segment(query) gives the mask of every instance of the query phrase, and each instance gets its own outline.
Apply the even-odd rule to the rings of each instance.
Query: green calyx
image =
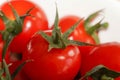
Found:
[[[117,72],[110,69],[102,65],[99,65],[93,68],[93,69],[86,73],[87,74],[79,79],[80,80],[85,80],[83,79],[88,80],[88,77],[90,77],[94,80],[113,80],[118,77],[120,76],[120,72]]]
[[[5,12],[0,11],[0,17],[3,21],[5,25],[5,30],[1,31],[2,37],[5,42],[5,44],[3,50],[2,58],[6,57],[5,56],[6,51],[8,47],[8,46],[12,40],[15,36],[22,32],[22,28],[24,20],[26,16],[30,16],[29,12],[33,9],[34,8],[32,8],[26,12],[26,14],[22,16],[19,16],[17,12],[9,2],[9,4],[13,13],[15,17],[15,20],[12,20],[8,19],[4,13]]]
[[[101,20],[97,23],[93,25],[91,25],[91,23],[94,19],[98,17],[99,15],[103,10],[100,10],[94,13],[89,16],[88,17],[85,21],[85,24],[84,22],[86,32],[92,36],[96,43],[97,44],[101,43],[100,42],[99,38],[98,37],[98,32],[102,30],[104,30],[108,28],[108,22],[106,22],[102,23],[103,18],[102,20]]]
[[[85,45],[91,45],[83,42],[80,42],[72,40],[69,40],[68,38],[69,36],[77,26],[82,19],[77,22],[77,23],[72,26],[71,27],[70,29],[63,33],[61,31],[60,27],[58,26],[59,18],[57,8],[56,10],[56,15],[54,25],[54,27],[52,31],[52,35],[50,36],[45,33],[46,32],[40,31],[39,33],[43,38],[47,40],[49,44],[49,48],[48,51],[49,51],[53,48],[60,48],[64,49],[65,48],[69,45],[82,45],[80,46]]]

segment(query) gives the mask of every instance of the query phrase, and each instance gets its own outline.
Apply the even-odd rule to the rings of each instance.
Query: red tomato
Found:
[[[70,40],[71,39],[83,42],[92,43],[90,44],[95,44],[95,42],[93,38],[86,32],[84,26],[85,28],[84,24],[84,20],[82,20],[78,25],[76,29],[74,30],[70,36]],[[68,31],[67,30],[81,19],[82,18],[80,18],[76,16],[66,16],[62,18],[61,18],[59,22],[59,26],[61,27],[62,32]]]
[[[34,61],[27,63],[24,67],[24,71],[31,80],[70,80],[74,79],[74,78],[76,75],[80,67],[81,60],[81,56],[79,50],[77,46],[68,46],[64,49],[57,49],[53,48],[52,50],[48,51],[48,42],[44,39],[38,34],[34,35],[32,39],[30,41],[28,45],[28,49],[26,51],[23,56],[24,60],[27,59],[27,60],[30,59]]]
[[[13,54],[12,56],[9,50],[7,50],[5,58],[7,64],[13,64],[9,66],[9,70],[11,74],[15,71],[15,69],[24,61],[18,60],[17,59]],[[19,72],[15,78],[15,80],[28,80],[30,79],[27,79],[27,75],[26,77],[23,71],[20,71],[20,74]],[[0,63],[2,60],[2,51],[4,43],[3,41],[0,41]]]
[[[46,16],[44,12],[40,7],[33,3],[27,0],[12,0],[14,1],[9,1],[13,6],[17,12],[20,16],[24,15],[29,9],[34,7],[34,8],[30,13],[30,14],[35,17],[31,17],[31,16],[26,17],[23,25],[23,31],[18,35],[14,38],[10,46],[11,51],[16,53],[20,53],[24,51],[26,47],[27,43],[31,37],[35,32],[39,30],[43,30],[48,29],[48,22]],[[4,4],[0,7],[1,9],[9,19],[13,20],[15,19],[12,11],[9,5],[8,6],[8,2]],[[0,21],[0,26],[4,27],[2,28],[3,30],[5,26],[4,26],[2,21]]]
[[[14,71],[19,67],[17,66],[19,66],[24,62],[21,60],[19,60],[15,57],[17,56],[13,56],[16,54],[11,55],[9,52],[9,56],[7,53],[8,56],[4,59],[6,59],[7,64],[11,64],[11,66],[9,66],[9,70],[11,75],[12,75]],[[15,76],[14,80],[30,80],[26,75],[23,70],[22,68],[16,76]],[[26,62],[26,64],[27,64],[27,63]],[[24,66],[23,65],[23,67],[24,67]]]
[[[95,46],[91,46],[87,45],[89,46],[85,45],[87,46],[79,46],[79,48],[82,54],[80,55],[83,55],[83,58],[87,56],[88,54]]]
[[[84,62],[82,62],[81,69],[81,74],[82,76],[86,74],[86,72],[90,71],[90,70],[96,66],[101,64],[107,67],[112,70],[119,72],[120,72],[120,43],[105,43],[107,44],[102,44],[95,47],[91,49],[92,50],[85,54],[87,55],[85,59],[84,60],[83,58]],[[116,80],[120,80],[120,76],[119,78],[115,79]]]
[[[16,76],[14,79],[15,80],[30,80],[26,75],[22,69]]]
[[[82,60],[82,63],[84,63],[85,59],[90,56],[87,54],[96,46],[79,46],[79,49],[81,53],[82,58],[81,56]]]

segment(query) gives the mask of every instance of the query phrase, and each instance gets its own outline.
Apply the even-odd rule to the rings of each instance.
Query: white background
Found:
[[[41,7],[42,7],[46,14],[48,18],[49,22],[49,26],[53,24],[55,15],[55,4],[56,2],[58,7],[59,13],[59,17],[61,17],[67,15],[72,15],[70,14],[76,15],[80,17],[86,17],[90,14],[96,11],[101,9],[105,9],[103,14],[101,15],[105,16],[105,17],[104,21],[108,21],[109,23],[109,28],[105,31],[103,31],[99,34],[100,38],[100,39],[102,43],[115,41],[120,42],[120,1],[118,0],[29,0],[35,3]],[[0,5],[4,2],[8,0],[0,0]]]

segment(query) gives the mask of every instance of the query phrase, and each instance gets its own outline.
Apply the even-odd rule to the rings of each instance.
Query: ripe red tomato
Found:
[[[22,69],[16,76],[14,79],[15,80],[30,80],[26,75]]]
[[[9,1],[15,9],[20,16],[23,16],[29,9],[34,7],[34,9],[29,13],[33,16],[35,17],[33,17],[29,16],[25,18],[23,26],[23,30],[20,34],[15,37],[11,43],[10,47],[11,51],[16,53],[20,53],[25,50],[27,43],[31,37],[35,32],[39,30],[43,30],[48,29],[48,22],[46,16],[44,12],[40,7],[33,3],[27,0],[11,0],[13,1]],[[1,9],[9,19],[13,20],[15,19],[12,11],[9,5],[8,6],[8,2],[0,6]],[[1,30],[2,29],[3,30],[5,26],[1,20],[0,21],[0,26],[2,26]]]
[[[82,59],[83,64],[84,62],[84,60],[88,57],[89,57],[88,53],[96,46],[91,46],[87,45],[89,46],[78,46],[81,53]]]
[[[85,42],[93,44],[95,44],[95,42],[91,35],[90,35],[85,31],[84,20],[82,20],[78,25],[76,29],[74,30],[70,36],[70,39],[77,40],[78,41]],[[74,16],[70,15],[72,16],[66,16],[60,19],[59,24],[59,25],[61,28],[62,32],[68,31],[67,30],[81,19],[82,18],[76,17],[78,16]]]
[[[48,51],[48,42],[42,37],[38,34],[37,34],[33,36],[28,45],[28,48],[24,54],[23,57],[24,61],[26,58],[27,60],[30,59],[34,61],[27,63],[24,67],[24,71],[30,79],[35,80],[73,80],[77,73],[80,67],[81,61],[81,56],[79,50],[77,46],[68,46],[64,49],[57,49],[53,48],[52,50]]]
[[[83,57],[84,62],[82,62],[81,68],[81,72],[80,70],[82,76],[86,74],[86,72],[90,71],[90,70],[96,66],[101,64],[107,67],[112,70],[117,71],[115,72],[120,72],[120,43],[105,43],[107,44],[102,44],[95,47],[91,49],[92,50],[85,54],[87,55],[85,59]],[[120,76],[119,78],[115,79],[116,80],[120,80]]]
[[[15,57],[15,53],[13,56],[10,52],[10,50],[7,50],[5,58],[5,60],[7,64],[7,65],[11,64],[9,67],[10,74],[12,74],[19,65],[22,64],[23,61],[19,60]],[[26,77],[24,73],[23,71],[24,70],[21,71],[16,75],[15,80],[28,80],[30,79],[27,79],[27,75]],[[2,41],[0,41],[0,63],[2,60],[2,53],[4,42]]]

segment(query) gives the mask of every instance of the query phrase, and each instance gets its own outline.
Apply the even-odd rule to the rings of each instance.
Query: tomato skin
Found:
[[[92,39],[92,35],[91,37],[85,30],[84,22],[84,18],[78,25],[76,29],[74,30],[70,36],[70,39],[77,40],[78,41],[85,42],[93,44],[96,44],[93,38]],[[59,24],[59,25],[61,28],[62,32],[68,31],[67,30],[81,19],[82,18],[77,17],[79,16],[70,15],[68,16],[66,16],[60,19]]]
[[[26,75],[22,69],[16,76],[14,79],[15,80],[30,80]]]
[[[90,71],[90,70],[96,66],[101,64],[107,67],[112,70],[119,72],[120,72],[120,43],[117,43],[113,42],[111,43],[107,43],[99,45],[93,48],[90,52],[86,53],[87,55],[87,56],[84,60],[84,62],[82,62],[81,69],[80,73],[81,73],[82,76],[86,74],[86,72]],[[120,77],[119,77],[114,80],[119,80],[120,78]]]
[[[81,56],[79,50],[77,46],[69,46],[64,49],[56,49],[54,48],[48,52],[48,42],[45,42],[47,41],[40,36],[41,35],[36,34],[30,41],[30,43],[28,45],[28,49],[24,54],[23,59],[28,59],[26,60],[30,59],[34,61],[27,63],[24,67],[24,71],[28,77],[32,80],[72,80],[76,75],[80,67],[81,60]]]
[[[33,34],[39,30],[44,30],[48,29],[48,23],[47,18],[43,10],[38,6],[32,2],[25,0],[11,0],[13,1],[9,1],[13,6],[16,10],[19,15],[21,16],[25,14],[29,9],[34,7],[34,8],[30,13],[32,16],[29,16],[25,18],[23,26],[23,30],[20,34],[15,37],[11,43],[10,48],[12,52],[19,53],[23,52],[25,50],[27,43],[30,39]],[[15,19],[11,9],[9,5],[8,6],[8,2],[6,3],[5,3],[1,6],[0,7],[1,9],[9,19],[13,20]],[[0,20],[0,25],[2,22],[2,27],[3,25],[2,20],[1,22]],[[33,15],[35,17],[32,17]],[[5,28],[5,25],[4,26]]]
[[[80,49],[82,62],[83,64],[86,59],[87,58],[89,57],[88,53],[96,46],[94,45],[95,46],[91,46],[87,45],[89,46],[79,46],[79,51]],[[81,66],[82,66],[82,65],[81,64]]]

